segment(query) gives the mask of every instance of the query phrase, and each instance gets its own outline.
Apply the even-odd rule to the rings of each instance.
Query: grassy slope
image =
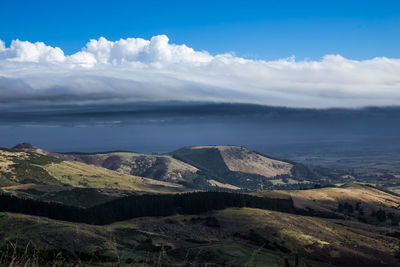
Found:
[[[305,190],[292,190],[288,191],[280,190],[254,192],[251,194],[263,197],[280,198],[292,198],[295,207],[302,209],[311,209],[326,213],[333,213],[339,215],[343,215],[347,218],[362,218],[371,223],[380,223],[371,216],[372,211],[384,210],[387,214],[391,213],[400,218],[400,197],[380,190],[376,188],[365,185],[349,183],[339,187],[333,187]],[[352,206],[354,212],[338,211],[338,203],[342,204],[347,203]],[[359,209],[357,210],[357,206],[361,207],[364,215],[360,215]],[[382,223],[388,225],[392,222],[389,219]]]
[[[198,254],[189,256],[185,254],[182,259],[178,254],[171,257],[159,251],[163,247],[173,250],[178,249],[184,244],[195,249],[199,246],[168,235],[140,229],[135,222],[123,222],[107,226],[95,226],[57,221],[44,218],[10,213],[0,213],[0,248],[12,244],[16,244],[24,250],[29,242],[29,247],[43,250],[64,249],[76,255],[82,253],[106,257],[109,262],[121,262],[123,266],[125,262],[135,262],[140,265],[147,262],[152,266],[151,262],[164,261],[180,263],[190,260],[197,262],[202,261],[203,255]],[[216,251],[224,253],[215,260],[226,264],[254,263],[259,266],[266,262],[275,262],[275,255],[265,252],[258,252],[254,253],[254,249],[239,244],[229,243],[210,244],[201,246],[201,251]],[[241,257],[229,254],[231,251],[240,253]],[[94,265],[107,265],[106,261]]]
[[[30,241],[33,246],[50,249],[61,248],[88,253],[96,252],[101,255],[111,255],[115,260],[119,257],[122,262],[132,258],[137,261],[161,257],[163,262],[180,263],[185,261],[206,262],[214,262],[222,264],[255,264],[252,266],[264,266],[265,262],[274,263],[276,256],[299,254],[301,258],[333,263],[343,266],[354,266],[355,262],[359,264],[379,265],[383,261],[392,266],[397,266],[398,262],[392,255],[398,248],[396,239],[383,235],[389,229],[370,226],[346,225],[338,221],[293,215],[277,212],[245,208],[233,208],[196,216],[186,216],[182,215],[159,218],[140,218],[104,226],[94,226],[70,223],[30,216],[7,213],[0,213],[0,239],[3,244],[17,240],[21,246]],[[220,227],[206,225],[207,217],[214,217],[219,223]],[[166,253],[159,252],[162,246],[166,249]],[[324,262],[318,265],[325,266]]]
[[[122,163],[120,169],[129,171],[129,173],[139,175],[139,174],[150,178],[172,182],[178,182],[187,180],[187,176],[190,176],[196,173],[198,169],[188,164],[176,159],[169,155],[156,155],[138,154],[133,156],[129,155],[124,155]],[[143,161],[145,165],[140,167],[138,163],[139,161]]]
[[[90,188],[77,188],[66,186],[58,186],[34,184],[21,184],[23,185],[18,185],[0,188],[0,192],[24,198],[29,198],[44,201],[49,201],[62,203],[69,206],[86,207],[90,207],[107,202],[116,198],[138,193],[127,190],[110,189],[98,188],[100,189]]]
[[[6,149],[0,149],[0,186],[8,186],[26,183],[32,183],[56,185],[61,185],[61,183],[48,174],[48,172],[41,167],[51,163],[57,163],[61,162],[61,160],[43,155],[27,152],[18,152]]]
[[[123,189],[139,191],[154,192],[172,192],[181,190],[181,186],[175,184],[124,174],[123,174],[103,168],[90,165],[78,162],[62,161],[64,162],[43,166],[51,175],[64,184],[76,187],[93,188],[104,188]]]
[[[338,203],[341,202],[348,201],[352,203],[358,202],[367,203],[381,207],[396,208],[400,205],[400,196],[387,193],[376,188],[365,185],[350,183],[339,187],[332,187],[304,190],[292,190],[288,191],[282,190],[272,190],[255,192],[251,194],[263,197],[284,198],[292,198],[296,207],[301,208],[305,208],[309,207],[315,209],[319,209],[328,211],[332,211],[338,208]]]
[[[243,147],[233,146],[197,146],[195,147],[186,147],[170,153],[176,158],[194,166],[201,170],[205,175],[206,180],[214,179],[220,182],[236,186],[246,190],[262,190],[262,188],[284,187],[289,188],[296,188],[303,187],[311,183],[316,183],[327,184],[334,178],[328,170],[315,170],[302,164],[287,162],[271,158]]]
[[[159,180],[176,182],[183,181],[189,176],[193,175],[198,169],[190,165],[176,159],[169,155],[163,155],[143,154],[131,152],[109,152],[111,153],[81,154],[68,154],[69,160],[73,159],[76,161],[103,167],[108,169],[115,170],[122,173],[146,177]]]
[[[39,154],[35,152],[27,152],[4,149],[0,149],[0,191],[20,197],[38,199],[45,201],[54,201],[76,206],[87,207],[102,203],[115,198],[131,194],[150,193],[167,193],[180,192],[186,190],[181,185],[145,178],[125,174],[99,167],[78,162],[62,160],[47,155]]]
[[[279,174],[289,175],[291,165],[275,160],[269,159],[245,148],[234,146],[198,146],[196,147],[186,147],[170,153],[174,157],[189,164],[194,166],[200,170],[202,175],[203,183],[210,185],[216,185],[215,181],[224,184],[222,188],[231,188],[249,190],[257,190],[273,185],[267,178]]]
[[[222,175],[229,172],[229,168],[225,163],[218,149],[213,147],[209,148],[208,146],[204,148],[198,148],[194,149],[190,148],[183,148],[178,150],[171,153],[174,157],[195,167],[201,170],[206,172],[211,175],[216,175],[214,176]]]
[[[179,191],[181,186],[175,184],[124,174],[98,167],[78,162],[70,161],[64,161],[57,158],[31,152],[19,152],[11,150],[4,150],[0,149],[0,175],[3,182],[0,186],[10,186],[29,183],[60,186],[67,185],[75,187],[92,188],[124,189],[131,190],[151,192],[168,192]]]
[[[153,179],[182,184],[189,187],[200,189],[211,189],[213,185],[219,187],[217,183],[208,180],[215,180],[223,184],[227,184],[226,188],[235,188],[239,187],[245,190],[258,190],[275,186],[297,186],[313,180],[324,183],[324,177],[302,165],[289,163],[269,158],[246,148],[234,146],[205,146],[183,148],[166,155],[152,155],[129,152],[118,152],[87,154],[61,154],[45,152],[36,148],[30,152],[25,149],[25,152],[18,152],[33,155],[40,155],[40,158],[52,158],[52,156],[71,162],[80,162],[136,176],[147,177]],[[55,184],[59,181],[51,181],[51,175],[40,174],[32,180],[28,179],[22,183],[38,182]],[[0,185],[7,186],[15,184],[12,180],[0,178]],[[32,165],[30,172],[39,173],[40,169]],[[39,177],[47,177],[46,181],[39,181]],[[26,168],[22,165],[21,177]],[[39,151],[41,154],[35,153]],[[269,179],[273,177],[277,179]]]
[[[230,209],[221,211],[220,221],[232,228],[231,231],[243,231],[252,228],[267,240],[273,240],[277,243],[288,248],[292,251],[298,251],[301,256],[317,260],[320,259],[328,259],[329,262],[337,264],[349,264],[355,256],[366,263],[375,262],[379,262],[381,258],[388,256],[394,263],[395,261],[391,256],[397,248],[397,242],[392,238],[380,235],[375,227],[370,227],[366,229],[351,228],[337,223],[341,221],[326,220],[313,217],[308,217],[292,215],[276,212],[243,208],[245,209]],[[247,228],[243,228],[242,222],[245,222]]]
[[[217,146],[217,148],[220,152],[226,164],[231,171],[235,171],[247,173],[251,173],[261,175],[267,177],[273,177],[277,175],[288,174],[289,176],[290,171],[293,166],[292,164],[277,160],[268,158],[263,156],[248,149],[243,147],[233,146]]]
[[[138,225],[149,231],[160,231],[160,226],[163,232],[189,239],[202,239],[207,241],[218,242],[222,240],[243,244],[269,248],[277,252],[282,252],[282,247],[289,250],[293,253],[297,252],[304,258],[326,261],[344,266],[354,266],[355,261],[371,264],[378,263],[382,260],[394,264],[398,262],[393,256],[394,251],[398,249],[398,240],[380,234],[383,230],[370,225],[367,229],[357,229],[344,225],[342,221],[329,220],[310,217],[300,216],[277,212],[246,208],[233,208],[211,213],[206,216],[215,216],[220,223],[220,228],[211,229],[197,224],[187,223],[188,216],[175,216],[176,224],[167,224],[159,219],[138,219],[134,220]],[[251,231],[253,231],[253,238],[249,242]]]
[[[200,169],[205,170],[213,174],[221,175],[230,171],[260,175],[266,177],[273,177],[284,174],[290,175],[290,171],[293,166],[292,164],[269,158],[243,147],[235,146],[198,146],[185,148],[172,152],[173,156],[197,167]]]

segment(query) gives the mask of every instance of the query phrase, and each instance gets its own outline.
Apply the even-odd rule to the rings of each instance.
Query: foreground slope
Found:
[[[245,207],[224,208],[218,195],[228,194],[234,196],[240,194],[221,192],[209,192],[193,193],[192,203],[182,202],[179,211],[168,214],[185,213],[185,207],[194,210],[195,215],[157,215],[157,217],[139,217],[116,222],[101,226],[52,220],[46,218],[6,212],[0,213],[0,247],[3,254],[7,254],[9,244],[17,245],[23,252],[28,244],[49,262],[54,262],[56,255],[63,255],[62,260],[73,262],[82,261],[89,265],[144,264],[156,265],[157,263],[178,264],[207,264],[212,263],[218,266],[234,265],[243,266],[263,266],[267,263],[272,265],[286,257],[293,260],[297,254],[301,261],[312,266],[400,266],[400,262],[397,257],[400,253],[400,227],[394,223],[399,216],[400,197],[369,186],[354,184],[347,184],[341,187],[288,191],[264,191],[251,194],[276,199],[289,199],[273,203],[291,203],[305,215],[292,214],[299,210],[282,209],[283,204],[269,210]],[[108,219],[115,210],[127,215],[129,207],[136,210],[127,197],[100,206],[113,208],[105,210],[101,215]],[[204,212],[205,202],[219,210]],[[215,194],[219,202],[210,202],[210,194]],[[163,202],[149,207],[163,209]],[[135,203],[141,207],[147,207],[143,201]],[[386,221],[381,219],[384,210]],[[58,186],[46,186],[55,190]],[[150,199],[157,199],[152,194]],[[202,195],[209,196],[202,199]]]
[[[317,266],[325,266],[329,264],[344,266],[353,266],[357,264],[364,266],[400,266],[394,255],[399,249],[397,240],[387,235],[390,229],[361,225],[346,225],[340,221],[293,215],[279,212],[245,208],[231,208],[202,215],[182,215],[159,218],[140,218],[104,226],[95,226],[57,221],[31,216],[8,213],[0,213],[1,237],[1,247],[3,251],[9,242],[25,248],[28,243],[33,248],[50,250],[68,255],[83,255],[93,263],[106,262],[137,264],[156,262],[179,264],[194,262],[198,264],[212,263],[222,266],[228,264],[259,266],[265,266],[266,262],[275,263],[277,258],[287,257],[292,258],[297,253],[303,261]],[[74,262],[74,257],[70,256],[69,260]]]

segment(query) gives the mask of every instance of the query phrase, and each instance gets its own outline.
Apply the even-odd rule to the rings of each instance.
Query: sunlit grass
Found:
[[[120,173],[103,168],[93,166],[78,162],[73,162],[65,161],[61,163],[46,165],[44,168],[54,177],[62,183],[68,185],[76,187],[93,188],[105,188],[122,189],[142,191],[153,192],[170,192],[179,187],[178,185],[171,184],[140,177]]]

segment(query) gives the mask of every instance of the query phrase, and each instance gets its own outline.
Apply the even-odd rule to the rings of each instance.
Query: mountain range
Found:
[[[0,184],[4,190],[22,193],[35,198],[50,200],[65,199],[69,194],[73,200],[81,192],[90,192],[106,200],[113,196],[117,197],[131,194],[179,192],[197,190],[226,190],[240,192],[268,189],[297,188],[309,188],[319,185],[330,184],[338,175],[325,171],[317,170],[305,165],[269,157],[243,147],[235,146],[205,146],[187,147],[165,154],[146,154],[130,152],[70,153],[58,153],[46,151],[27,143],[21,143],[10,149],[0,149]],[[88,197],[88,205],[99,202],[92,197]],[[85,202],[80,202],[85,206]]]

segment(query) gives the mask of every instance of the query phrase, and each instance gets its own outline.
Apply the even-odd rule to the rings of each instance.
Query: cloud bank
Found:
[[[15,104],[71,104],[122,103],[144,101],[200,101],[249,103],[279,106],[320,108],[400,105],[400,59],[387,58],[383,57],[360,61],[347,59],[339,55],[327,55],[318,61],[297,61],[293,58],[270,61],[245,59],[229,54],[212,55],[206,51],[197,51],[185,45],[170,44],[167,36],[159,35],[147,40],[136,38],[121,39],[117,41],[110,41],[102,37],[97,40],[91,40],[77,54],[65,55],[61,48],[49,46],[41,42],[32,43],[27,41],[14,40],[8,48],[0,39],[0,105]]]

